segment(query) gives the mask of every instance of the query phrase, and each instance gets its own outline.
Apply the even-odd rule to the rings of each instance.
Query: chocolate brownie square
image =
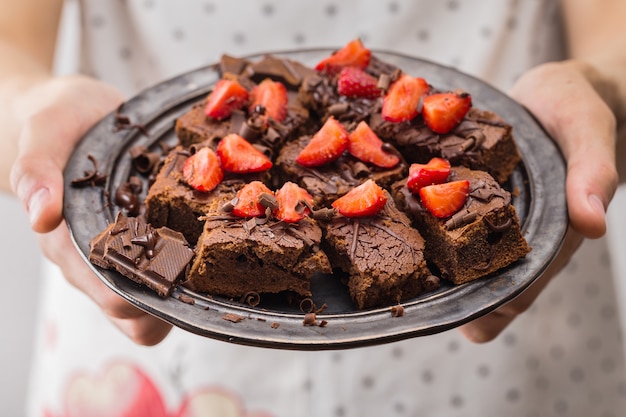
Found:
[[[488,275],[509,265],[526,255],[530,249],[520,230],[520,224],[515,208],[511,203],[511,194],[500,186],[491,175],[483,171],[473,170],[463,167],[452,167],[448,181],[469,180],[469,196],[464,206],[450,218],[436,218],[422,204],[419,197],[410,192],[404,181],[394,184],[393,193],[399,209],[409,213],[418,229],[426,240],[426,258],[438,268],[442,278],[446,278],[456,284],[461,284]]]

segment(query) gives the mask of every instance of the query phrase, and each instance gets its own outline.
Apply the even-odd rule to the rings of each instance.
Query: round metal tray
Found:
[[[181,287],[166,299],[116,273],[93,266],[87,259],[90,241],[113,220],[118,208],[109,204],[108,197],[127,179],[131,169],[129,149],[138,145],[153,147],[159,142],[175,143],[174,122],[196,102],[204,98],[219,76],[214,66],[207,66],[156,85],[124,103],[121,111],[133,124],[143,126],[149,135],[137,127],[115,130],[120,114],[111,113],[84,136],[72,155],[65,172],[65,217],[76,246],[96,275],[112,289],[134,305],[177,326],[199,335],[236,343],[264,347],[304,350],[337,349],[377,344],[436,333],[453,328],[492,311],[517,296],[543,272],[558,252],[567,227],[565,192],[565,166],[559,150],[534,118],[520,105],[501,92],[475,78],[432,62],[388,52],[374,51],[375,55],[413,75],[422,77],[439,89],[462,88],[471,93],[476,107],[495,111],[511,125],[522,159],[506,187],[515,191],[513,200],[522,224],[523,232],[533,251],[525,258],[491,276],[458,286],[444,285],[437,291],[402,303],[404,310],[403,317],[393,317],[390,307],[359,311],[354,308],[345,288],[336,277],[318,276],[312,280],[313,299],[317,306],[326,304],[328,308],[316,317],[327,322],[324,327],[303,325],[304,313],[280,299],[269,299],[254,307],[235,300],[193,293]],[[91,169],[89,154],[99,162],[99,171],[107,176],[106,186],[77,188],[70,185],[71,180],[83,176],[85,171]],[[331,53],[328,49],[272,53],[312,65]],[[230,313],[243,318],[238,322],[229,321],[223,317]],[[194,300],[193,304],[179,300],[181,293]]]

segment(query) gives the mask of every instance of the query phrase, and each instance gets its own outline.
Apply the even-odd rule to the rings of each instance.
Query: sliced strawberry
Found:
[[[426,164],[413,163],[409,168],[409,174],[407,182],[407,186],[413,194],[418,194],[421,188],[430,185],[444,183],[447,179],[450,173],[451,164],[448,160],[442,158],[434,157]]]
[[[217,152],[223,169],[230,172],[237,173],[252,173],[265,171],[271,168],[273,165],[270,159],[241,136],[233,133],[228,135],[221,139],[217,147]]]
[[[378,80],[361,69],[354,67],[345,67],[340,71],[337,81],[337,92],[341,95],[348,97],[354,97],[375,98],[381,96],[381,91],[378,87]]]
[[[333,74],[338,73],[342,68],[350,66],[365,69],[369,64],[371,57],[371,51],[364,46],[360,39],[356,39],[351,41],[342,48],[318,63],[315,68],[316,70]]]
[[[365,121],[361,121],[354,130],[350,133],[349,140],[348,152],[355,157],[364,162],[373,164],[379,167],[386,168],[391,168],[397,165],[401,161],[397,155],[391,154],[383,150],[383,142],[369,126]]]
[[[391,84],[383,99],[382,116],[385,120],[392,122],[401,122],[411,120],[419,114],[418,106],[421,98],[428,93],[430,88],[427,82],[423,78],[413,77],[407,74],[402,74],[398,79]]]
[[[236,193],[237,201],[232,211],[232,214],[239,217],[247,218],[264,216],[265,212],[265,207],[259,203],[259,197],[264,193],[273,195],[272,191],[260,181],[253,181],[248,183]]]
[[[288,95],[285,87],[282,83],[266,78],[261,83],[254,87],[251,93],[251,103],[248,110],[252,111],[258,106],[263,106],[266,116],[272,118],[278,122],[282,122],[287,114]]]
[[[183,178],[186,183],[193,188],[200,191],[208,192],[214,189],[222,180],[224,175],[220,166],[220,162],[218,157],[213,150],[207,147],[203,147],[194,154],[187,158],[183,164],[182,171]]]
[[[339,213],[346,217],[364,217],[373,216],[379,213],[385,205],[387,201],[387,196],[383,189],[371,179],[367,181],[351,190],[343,196],[333,202],[332,207],[336,209]]]
[[[444,134],[449,132],[457,126],[463,119],[473,104],[470,94],[462,93],[448,92],[429,95],[424,98],[423,103],[422,115],[427,126],[436,133]]]
[[[349,139],[349,134],[341,123],[332,117],[330,117],[321,128],[311,139],[305,148],[301,151],[296,160],[301,166],[310,167],[320,166],[333,161],[341,156],[348,147]]]
[[[304,189],[292,182],[285,182],[281,188],[276,191],[275,195],[278,204],[273,213],[276,218],[287,223],[294,223],[298,222],[308,215],[313,204],[313,197]]]
[[[233,110],[242,108],[249,98],[249,92],[234,79],[220,79],[215,85],[212,91],[208,96],[205,108],[205,114],[209,117],[220,120],[230,117]]]
[[[419,193],[422,203],[428,211],[436,217],[441,218],[446,218],[451,216],[463,207],[468,197],[469,187],[469,180],[459,180],[445,183],[427,186],[420,189]]]

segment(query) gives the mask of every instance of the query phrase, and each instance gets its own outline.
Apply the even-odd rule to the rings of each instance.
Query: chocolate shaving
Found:
[[[150,136],[147,130],[143,125],[132,122],[128,116],[121,114],[122,109],[125,103],[121,103],[118,107],[115,112],[114,117],[114,122],[113,131],[117,132],[122,130],[136,128],[142,132],[145,136],[150,137]]]
[[[451,218],[446,221],[444,225],[447,230],[452,230],[466,225],[471,223],[475,220],[477,216],[477,212],[471,212],[467,210],[463,210],[454,214]]]
[[[358,237],[360,225],[359,219],[355,219],[353,225],[353,236],[350,253],[350,257],[354,260],[357,245],[358,241]]]
[[[493,222],[486,217],[484,217],[484,221],[487,226],[488,226],[491,231],[498,233],[502,233],[506,231],[511,227],[512,223],[512,219],[508,218],[505,222],[499,225],[494,224]]]
[[[143,247],[145,255],[147,259],[152,259],[155,255],[154,251],[158,237],[158,232],[148,225],[147,230],[145,235],[136,237],[131,239],[131,243],[136,244]]]
[[[311,210],[311,217],[316,220],[323,221],[329,221],[333,219],[335,217],[336,213],[336,209],[332,208],[320,208],[322,209],[315,210]]]
[[[98,162],[93,155],[90,154],[86,156],[91,162],[93,166],[93,170],[89,171],[89,170],[84,171],[84,176],[71,181],[71,185],[75,187],[92,186],[100,186],[105,184],[107,177],[106,175],[99,172]]]
[[[240,303],[245,303],[252,307],[255,307],[259,305],[261,300],[260,294],[254,291],[251,291],[246,293],[240,298]]]
[[[345,102],[341,102],[343,103],[337,103],[332,105],[328,107],[328,110],[327,110],[329,114],[335,116],[339,116],[344,114],[348,112],[349,108],[349,104]]]
[[[139,173],[143,174],[147,174],[151,173],[156,165],[158,165],[161,159],[161,155],[155,152],[150,152],[149,149],[143,146],[137,146],[130,149],[130,153],[131,159],[133,166]]]
[[[286,227],[286,232],[293,236],[302,240],[304,244],[308,247],[314,246],[314,241],[310,239],[310,238],[293,227]]]
[[[277,206],[278,204],[276,197],[271,194],[264,192],[259,195],[258,199],[258,203],[262,206],[273,211]]]
[[[384,73],[381,73],[378,79],[377,86],[383,93],[387,91],[391,83],[391,78],[388,74]]]
[[[315,305],[315,304],[311,298],[305,298],[301,300],[299,305],[300,311],[307,313],[315,311],[316,306]]]

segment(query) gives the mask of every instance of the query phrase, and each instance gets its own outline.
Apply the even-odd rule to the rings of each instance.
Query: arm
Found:
[[[530,110],[538,119],[561,148],[567,164],[566,192],[570,225],[564,244],[558,256],[545,273],[526,291],[516,299],[492,313],[461,327],[461,332],[471,341],[484,342],[493,339],[520,314],[526,310],[554,276],[560,272],[585,238],[599,238],[606,232],[605,212],[615,192],[619,179],[616,167],[617,128],[626,121],[626,24],[626,3],[620,0],[587,1],[583,0],[562,0],[569,51],[569,60],[541,65],[524,74],[512,89],[511,95]]]
[[[32,1],[1,1],[0,6],[4,12],[0,14],[0,126],[2,126],[2,142],[0,142],[0,178],[2,191],[9,191],[9,170],[17,154],[17,139],[20,129],[20,124],[24,122],[26,104],[21,98],[25,96],[31,87],[50,76],[58,23],[61,10],[62,0],[40,2]],[[23,30],[26,26],[31,30]]]
[[[81,258],[73,245],[62,216],[63,182],[63,169],[76,143],[91,126],[123,101],[122,95],[115,89],[98,81],[82,76],[54,77],[51,71],[58,23],[62,4],[62,0],[0,0],[0,105],[0,167],[1,190],[6,192],[11,188],[22,202],[29,217],[33,230],[37,232],[42,252],[59,267],[68,281],[93,299],[117,326],[137,343],[149,345],[157,343],[168,334],[170,325],[135,308],[105,286],[91,271]]]

